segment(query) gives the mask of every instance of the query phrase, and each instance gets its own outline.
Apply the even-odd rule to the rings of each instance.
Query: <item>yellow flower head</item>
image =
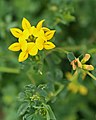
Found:
[[[80,94],[85,95],[89,92],[88,91],[87,87],[86,87],[79,83],[78,78],[78,72],[75,72],[73,76],[72,74],[68,72],[66,75],[66,77],[69,81],[70,79],[70,82],[67,87],[68,89],[69,90],[74,93],[75,93],[79,92]]]
[[[75,84],[77,83],[72,82],[70,84],[69,82],[68,89],[69,90],[74,93],[77,93],[78,92],[83,95],[87,95],[88,91],[88,89],[84,86],[79,83]]]
[[[47,49],[52,49],[56,46],[51,42],[49,42],[50,38],[51,40],[54,35],[55,31],[56,30],[52,30],[48,29],[50,28],[42,27],[42,25],[45,20],[41,20],[36,26],[35,28],[35,26],[31,26],[30,22],[25,18],[23,18],[22,23],[22,30],[21,30],[18,28],[11,28],[10,30],[13,36],[17,38],[18,40],[18,42],[16,42],[11,45],[10,45],[8,49],[12,51],[21,51],[20,55],[19,56],[19,62],[22,62],[27,59],[29,55],[33,56],[37,55],[39,50],[43,50],[44,49],[49,50]]]

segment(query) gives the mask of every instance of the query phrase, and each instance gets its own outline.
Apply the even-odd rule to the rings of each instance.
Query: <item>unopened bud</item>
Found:
[[[81,63],[86,63],[90,58],[90,54],[85,54],[84,58],[81,60]]]
[[[82,68],[86,70],[90,71],[94,70],[94,67],[91,65],[83,65]]]

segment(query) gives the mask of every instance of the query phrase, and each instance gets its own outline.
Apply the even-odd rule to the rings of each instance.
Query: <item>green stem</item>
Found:
[[[34,78],[32,76],[32,72],[31,74],[28,70],[27,75],[29,79],[32,83],[32,84],[36,84]]]
[[[87,71],[86,73],[92,78],[95,80],[96,80],[96,77],[89,72]]]
[[[53,93],[51,93],[53,94],[49,96],[51,97],[47,99],[47,102],[49,102],[52,98],[57,96],[64,88],[64,87],[65,86],[60,83],[56,82],[56,83],[59,87],[57,91]]]
[[[60,52],[64,52],[62,53],[68,54],[68,50],[67,52],[64,48],[55,48],[51,50],[46,53],[46,56],[55,51]]]
[[[68,54],[68,51],[71,51],[82,50],[84,46],[71,46],[73,47],[69,46],[71,47],[57,47],[51,50],[46,53],[46,56],[55,51],[60,52],[64,52],[62,53]]]
[[[19,74],[20,72],[20,70],[15,68],[2,67],[0,67],[0,72],[4,72],[9,73]]]
[[[54,94],[54,98],[56,96],[63,90],[64,86],[65,85],[59,84],[60,87],[59,88]]]

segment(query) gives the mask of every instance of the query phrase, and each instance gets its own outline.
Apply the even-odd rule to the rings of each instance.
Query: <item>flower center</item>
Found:
[[[37,38],[38,37],[33,37],[35,36],[31,35],[25,40],[28,42],[34,42],[35,44],[35,42]]]

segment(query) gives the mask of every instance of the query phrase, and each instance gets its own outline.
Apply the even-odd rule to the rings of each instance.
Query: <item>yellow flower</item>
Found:
[[[42,27],[42,25],[44,21],[45,20],[41,20],[36,26],[35,28],[35,26],[31,26],[30,22],[25,18],[23,18],[22,23],[22,29],[24,30],[21,30],[17,28],[11,28],[10,30],[14,37],[15,36],[17,39],[18,37],[18,42],[16,42],[11,45],[10,45],[8,49],[12,51],[20,51],[21,49],[21,52],[19,56],[19,62],[21,62],[27,59],[29,55],[33,56],[37,54],[38,52],[38,50],[42,50],[44,49],[49,50],[47,49],[52,49],[56,46],[53,43],[48,41],[49,40],[54,36],[55,30],[51,30],[45,27]]]
[[[35,44],[34,42],[29,42],[31,43],[27,43],[27,47],[26,51],[23,51],[20,53],[18,61],[21,62],[22,62],[28,58],[28,55],[34,56],[38,53],[38,49]]]
[[[74,93],[77,93],[78,92],[83,95],[87,95],[88,91],[88,89],[84,86],[78,83],[79,84],[75,84],[74,82],[71,82],[70,84],[69,82],[68,89]]]
[[[75,93],[79,92],[80,94],[85,95],[88,93],[88,89],[86,87],[79,83],[78,78],[78,72],[76,71],[72,77],[72,74],[68,72],[66,75],[67,79],[71,81],[70,82],[67,87],[68,89],[69,90],[74,93]]]
[[[88,91],[88,90],[85,86],[81,85],[79,87],[79,92],[83,95],[87,95]]]

